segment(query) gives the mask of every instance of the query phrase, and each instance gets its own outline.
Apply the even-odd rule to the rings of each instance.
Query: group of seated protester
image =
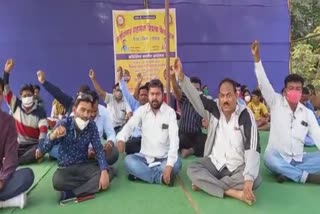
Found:
[[[58,166],[52,178],[54,190],[59,192],[59,203],[74,200],[79,201],[94,197],[96,193],[107,189],[117,174],[114,164],[118,159],[119,153],[126,153],[124,164],[130,180],[172,186],[182,167],[181,159],[193,155],[200,157],[187,167],[187,174],[192,183],[192,189],[204,191],[210,195],[221,198],[228,196],[252,205],[256,200],[254,191],[259,187],[262,181],[260,173],[260,149],[258,129],[268,124],[269,114],[266,105],[270,110],[270,137],[264,156],[264,164],[280,183],[289,180],[297,182],[320,184],[320,152],[304,152],[304,143],[307,137],[320,149],[320,128],[313,110],[308,107],[310,99],[304,85],[304,79],[295,73],[285,77],[283,94],[276,93],[269,81],[263,67],[259,52],[259,44],[256,40],[251,47],[254,63],[255,73],[259,87],[251,93],[248,99],[248,93],[239,94],[240,87],[230,78],[220,81],[217,99],[208,96],[207,86],[203,87],[199,78],[186,76],[180,59],[175,60],[170,76],[174,96],[180,110],[180,120],[178,124],[176,111],[164,102],[164,87],[160,80],[154,79],[144,85],[141,78],[137,83],[136,91],[133,96],[129,91],[121,67],[117,72],[112,94],[102,89],[93,70],[88,73],[95,90],[86,85],[80,87],[75,97],[70,96],[46,79],[43,71],[37,71],[37,78],[42,87],[54,97],[52,116],[47,120],[46,112],[42,105],[38,105],[33,85],[26,85],[21,87],[19,96],[15,96],[9,86],[9,77],[14,66],[14,62],[11,58],[5,63],[3,79],[0,79],[0,105],[3,97],[10,107],[12,117],[0,110],[0,207],[24,207],[26,203],[26,192],[33,183],[34,177],[32,170],[28,168],[16,168],[20,165],[43,161],[44,155],[48,153],[51,158],[57,159]],[[99,95],[108,106],[99,105]],[[248,87],[243,87],[244,92]]]

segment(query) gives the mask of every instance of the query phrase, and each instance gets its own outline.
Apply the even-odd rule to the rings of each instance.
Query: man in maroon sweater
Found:
[[[18,146],[16,129],[14,120],[11,116],[6,113],[1,111],[1,106],[3,98],[4,85],[3,81],[0,77],[0,208],[9,207],[18,207],[23,208],[26,203],[26,192],[30,187],[34,180],[34,175],[31,169],[27,168],[16,170],[18,163]]]

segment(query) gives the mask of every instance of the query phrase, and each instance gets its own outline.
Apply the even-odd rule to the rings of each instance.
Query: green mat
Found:
[[[184,168],[181,173],[181,176],[194,201],[199,208],[200,212],[205,214],[214,213],[229,213],[262,214],[291,214],[312,213],[316,213],[320,190],[318,185],[303,185],[290,182],[280,184],[276,183],[274,178],[265,167],[261,159],[261,168],[260,168],[263,179],[262,185],[258,189],[256,192],[257,202],[252,206],[248,206],[242,202],[230,198],[220,199],[212,197],[205,193],[200,191],[198,192],[191,191],[191,183],[187,177],[186,172],[187,164],[184,164]],[[268,132],[260,132],[260,136],[262,149],[264,152],[268,139]],[[308,151],[313,151],[317,149],[313,148],[307,148]]]
[[[29,214],[37,213],[54,214],[59,213],[63,214],[78,213],[76,214],[89,213],[130,213],[128,214],[142,213],[163,214],[161,213],[176,214],[200,213],[209,214],[218,213],[273,214],[289,214],[316,213],[319,191],[319,187],[315,185],[303,185],[290,182],[278,184],[261,162],[261,171],[263,178],[263,182],[259,189],[256,191],[257,201],[253,206],[249,206],[239,201],[230,198],[220,199],[210,196],[203,192],[193,192],[191,189],[191,184],[186,174],[186,168],[189,163],[195,160],[195,158],[190,158],[183,161],[183,169],[177,182],[175,187],[171,188],[159,185],[154,185],[137,182],[132,182],[128,181],[125,173],[122,159],[119,160],[117,164],[119,171],[118,177],[111,183],[111,187],[108,191],[97,194],[96,199],[77,204],[69,204],[65,206],[58,205],[57,200],[57,194],[52,188],[52,176],[56,167],[51,168],[49,172],[43,177],[35,188],[31,192],[28,199],[30,204],[23,210],[20,209],[0,211],[5,214],[14,213]],[[268,137],[268,133],[261,131],[260,136],[262,143],[262,147],[264,150]],[[315,150],[313,147],[306,150],[311,151]],[[32,167],[39,167],[37,165]]]
[[[52,188],[52,182],[51,178],[55,169],[50,170],[48,174],[31,193],[29,199],[29,203],[27,209],[23,210],[16,209],[13,213],[41,213],[52,214],[57,213],[61,214],[80,213],[151,213],[184,213],[188,214],[194,213],[190,205],[184,196],[183,190],[178,186],[171,188],[158,185],[153,185],[140,182],[129,182],[125,175],[123,163],[121,160],[117,167],[120,168],[118,177],[111,183],[112,185],[109,190],[98,194],[96,199],[77,204],[68,204],[64,206],[57,205],[57,193]]]
[[[26,166],[32,169],[34,173],[35,179],[34,177],[34,182],[32,186],[29,190],[30,192],[39,182],[49,171],[52,167],[56,165],[56,161],[51,161],[46,157],[43,161],[42,163],[37,163]],[[25,167],[20,167],[23,168]]]

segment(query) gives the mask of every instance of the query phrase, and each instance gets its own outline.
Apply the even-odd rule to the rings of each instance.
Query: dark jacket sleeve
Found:
[[[71,108],[72,110],[73,102],[73,98],[65,93],[59,88],[48,81],[45,81],[42,85],[48,92],[49,93],[57,100],[61,103],[66,110],[67,111],[69,111]]]
[[[259,173],[260,161],[260,150],[259,137],[257,128],[254,116],[250,109],[246,108],[247,109],[243,110],[239,118],[239,125],[244,127],[243,128],[243,134],[244,136],[243,141],[244,139],[245,168],[243,174],[245,180],[254,180],[258,177]]]

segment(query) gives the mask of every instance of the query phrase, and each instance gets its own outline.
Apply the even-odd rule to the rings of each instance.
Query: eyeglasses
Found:
[[[93,102],[93,98],[90,94],[86,94],[86,93],[81,92],[79,93],[78,94],[76,100],[80,99],[83,100],[88,99],[91,101],[89,102]]]

